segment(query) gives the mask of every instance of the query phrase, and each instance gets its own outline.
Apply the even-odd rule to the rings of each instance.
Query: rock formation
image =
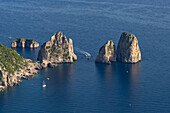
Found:
[[[29,59],[25,59],[27,62],[28,60],[27,65],[28,66],[22,66],[22,68],[16,71],[13,72],[15,73],[11,73],[7,71],[3,71],[1,70],[2,68],[0,69],[1,73],[0,85],[1,87],[3,86],[5,87],[17,85],[21,82],[23,81],[20,79],[27,79],[28,81],[29,77],[33,77],[36,76],[39,71],[37,70],[41,69],[41,67],[39,63],[37,62],[33,62],[33,61]]]
[[[35,41],[31,39],[19,38],[18,38],[14,40],[11,45],[12,48],[18,47],[21,48],[26,48],[24,47],[29,48],[35,48],[39,47],[39,43],[38,43]]]
[[[117,61],[131,63],[136,63],[140,61],[141,61],[141,53],[139,47],[138,41],[136,37],[132,34],[131,34],[124,32],[123,34],[122,32],[117,48]]]
[[[115,45],[114,45],[113,41],[109,40],[107,43],[100,48],[98,56],[96,57],[96,61],[95,62],[103,63],[107,63],[110,64],[112,62],[116,61],[115,49]]]
[[[39,63],[38,62],[27,59],[25,59],[19,55],[16,51],[6,47],[1,44],[0,45],[0,57],[1,55],[0,62],[0,91],[3,91],[6,87],[11,86],[17,85],[21,82],[22,82],[21,78],[28,79],[28,77],[32,77],[36,75],[41,67]]]
[[[41,47],[41,48],[38,54],[38,59],[41,63],[41,64],[44,68],[48,66],[53,67],[57,65],[59,63],[69,62],[73,62],[73,61],[77,60],[77,56],[74,54],[73,49],[73,44],[72,39],[67,40],[66,36],[65,36],[60,32],[55,33],[51,38],[50,41],[45,42]]]

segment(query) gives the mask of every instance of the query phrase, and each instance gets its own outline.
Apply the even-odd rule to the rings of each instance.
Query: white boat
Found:
[[[12,39],[11,35],[9,38],[8,36],[8,39]]]
[[[47,80],[50,80],[50,78],[47,78]]]
[[[44,80],[43,83],[42,87],[46,87],[46,84]]]

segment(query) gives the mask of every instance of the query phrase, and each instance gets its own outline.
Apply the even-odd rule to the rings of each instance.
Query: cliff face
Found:
[[[0,62],[0,91],[4,90],[5,88],[9,86],[13,86],[19,84],[21,81],[22,83],[21,78],[23,78],[27,79],[28,77],[32,77],[38,73],[38,71],[41,67],[39,63],[38,62],[34,62],[30,60],[26,59],[25,59],[19,55],[16,51],[6,47],[1,44],[0,45],[0,57],[1,55]]]
[[[41,63],[44,68],[48,66],[52,66],[51,67],[55,66],[59,63],[69,62],[73,62],[73,61],[77,60],[77,56],[74,54],[73,49],[73,43],[72,39],[67,40],[66,36],[62,36],[64,35],[60,32],[55,33],[51,38],[50,41],[45,42],[41,47],[41,48],[38,55],[38,60],[42,62]]]
[[[38,62],[34,62],[28,59],[25,61],[29,61],[26,63],[28,64],[23,66],[18,70],[14,71],[14,73],[11,73],[7,71],[0,69],[1,73],[0,86],[4,86],[5,87],[17,85],[21,82],[23,81],[20,79],[27,79],[27,80],[31,77],[32,77],[36,76],[39,71],[38,71],[41,67],[39,63]]]
[[[96,57],[96,61],[94,62],[106,63],[110,64],[112,62],[116,61],[115,49],[115,45],[114,45],[113,41],[109,40],[111,41],[109,41],[104,45],[100,48],[98,56]]]
[[[138,41],[136,37],[132,34],[130,34],[125,32],[121,35],[117,48],[117,61],[131,63],[136,63],[140,61],[141,61],[141,53],[139,47]]]
[[[25,48],[25,47],[28,48],[35,48],[39,47],[39,43],[38,43],[35,41],[31,39],[19,38],[16,39],[12,42],[11,47],[16,48],[14,47]]]

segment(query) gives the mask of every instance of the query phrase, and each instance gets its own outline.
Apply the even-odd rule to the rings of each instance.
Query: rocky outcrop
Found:
[[[1,72],[2,76],[1,74],[0,84],[1,82],[0,87],[6,87],[11,86],[9,87],[16,85],[21,84],[19,83],[23,81],[20,79],[25,79],[29,80],[30,76],[31,78],[35,76],[36,76],[39,71],[40,68],[41,70],[41,67],[39,63],[37,62],[35,62],[29,59],[26,59],[27,63],[27,66],[22,66],[22,68],[18,70],[13,73],[11,73],[7,71],[2,71],[1,69]]]
[[[11,45],[12,48],[18,47],[19,48],[26,48],[24,47],[29,48],[35,48],[39,47],[39,43],[31,39],[19,38],[18,38],[14,40]]]
[[[121,35],[117,48],[117,61],[129,63],[136,63],[140,61],[141,61],[141,53],[139,47],[138,41],[136,37],[132,34],[130,34],[125,32]]]
[[[96,60],[95,62],[106,63],[111,64],[111,62],[117,61],[121,62],[130,63],[136,63],[140,61],[141,61],[141,54],[137,38],[132,34],[131,34],[124,32],[123,32],[120,38],[117,48],[116,52],[115,50],[115,46],[114,44],[111,40],[106,43],[105,45],[100,48],[98,56],[97,55]]]
[[[107,63],[110,64],[112,62],[116,61],[115,49],[115,45],[114,45],[113,41],[109,40],[107,43],[100,48],[98,55],[96,58],[95,62],[103,63]]]
[[[41,64],[44,68],[48,66],[53,67],[57,65],[59,63],[69,62],[73,62],[73,61],[77,60],[77,56],[74,54],[73,49],[73,43],[72,39],[67,40],[66,36],[65,36],[60,32],[55,33],[51,38],[50,41],[45,42],[41,47],[41,48],[38,54],[38,59],[41,63]]]
[[[29,79],[29,77],[34,77],[38,72],[38,71],[41,67],[39,62],[34,61],[27,59],[25,59],[19,55],[16,51],[6,47],[1,44],[0,45],[0,77],[0,91],[2,91],[9,86],[12,86],[17,85],[21,82],[22,82],[21,78],[25,79]]]

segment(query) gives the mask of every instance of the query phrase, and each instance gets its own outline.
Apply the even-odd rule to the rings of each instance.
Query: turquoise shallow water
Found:
[[[37,76],[27,81],[23,80],[20,86],[9,88],[4,92],[0,94],[0,112],[4,113],[9,112],[15,113],[26,112],[121,112],[119,113],[126,112],[132,113],[141,112],[155,113],[160,112],[170,112],[170,92],[169,88],[170,84],[169,60],[170,56],[170,48],[169,44],[170,40],[169,36],[170,26],[170,2],[167,0],[162,1],[160,0],[152,1],[146,0],[142,1],[130,0],[110,0],[100,1],[90,0],[82,1],[74,0],[56,1],[52,0],[48,1],[28,0],[30,1],[22,0],[4,1],[0,0],[0,43],[1,43],[9,47],[12,40],[7,39],[10,35],[13,39],[18,37],[33,38],[41,44],[49,39],[56,31],[62,31],[68,38],[72,38],[74,41],[75,52],[78,56],[78,61],[71,64],[61,64],[55,68],[49,68],[41,70]],[[142,54],[142,62],[137,64],[132,64],[114,63],[111,65],[99,64],[95,64],[94,61],[100,47],[108,40],[112,40],[117,45],[120,35],[125,31],[135,34],[138,38]],[[16,51],[24,57],[36,60],[39,48],[37,49],[16,49]],[[43,79],[47,84],[47,88],[42,88]],[[84,54],[91,54],[91,58],[88,60]],[[51,80],[47,80],[48,76]]]

